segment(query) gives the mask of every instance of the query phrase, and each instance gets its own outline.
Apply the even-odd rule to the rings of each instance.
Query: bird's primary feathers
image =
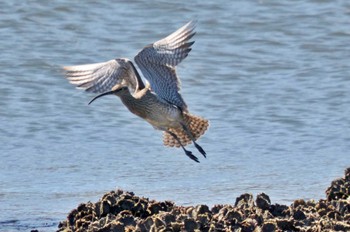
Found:
[[[195,22],[191,21],[168,36],[152,44],[147,46],[143,49],[135,56],[135,60],[143,75],[150,83],[151,89],[158,96],[166,101],[179,107],[184,111],[187,111],[187,106],[179,92],[180,88],[180,81],[176,73],[175,66],[179,64],[184,58],[186,58],[191,50],[191,45],[195,42],[188,42],[194,35]],[[105,62],[101,63],[73,66],[65,66],[66,74],[67,79],[73,84],[87,91],[97,93],[103,93],[114,88],[117,85],[127,85],[132,95],[136,91],[144,86],[141,78],[131,61],[125,58],[118,58]]]

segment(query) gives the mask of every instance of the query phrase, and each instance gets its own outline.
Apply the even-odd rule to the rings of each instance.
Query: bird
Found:
[[[186,149],[185,146],[193,143],[197,150],[206,158],[206,153],[202,147],[196,142],[206,131],[209,125],[209,120],[189,113],[188,107],[180,93],[181,83],[176,71],[176,66],[184,60],[192,49],[194,42],[189,40],[195,35],[196,21],[190,21],[169,35],[155,42],[144,47],[134,58],[134,60],[141,71],[146,82],[144,83],[133,62],[127,58],[117,58],[104,62],[63,67],[65,78],[79,89],[98,94],[89,103],[89,105],[98,98],[108,95],[117,95],[130,112],[145,120],[156,129],[163,132],[163,145],[170,147],[181,147],[187,156],[196,162],[200,161],[191,151]]]

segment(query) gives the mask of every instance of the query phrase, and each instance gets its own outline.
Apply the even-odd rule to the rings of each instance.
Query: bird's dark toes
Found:
[[[199,161],[197,157],[193,155],[191,151],[185,150],[187,151],[185,151],[187,156],[196,162],[200,163],[199,162]]]
[[[196,143],[194,144],[198,151],[206,158],[206,153],[201,146],[200,146]]]

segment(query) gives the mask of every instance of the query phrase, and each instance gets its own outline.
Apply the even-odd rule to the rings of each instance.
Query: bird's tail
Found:
[[[209,125],[209,121],[205,119],[198,116],[192,115],[188,113],[183,113],[183,116],[186,124],[191,133],[195,141],[201,136],[204,134],[207,129]],[[185,146],[191,143],[192,143],[192,141],[189,135],[181,128],[176,129],[170,128],[169,131],[175,134],[178,138],[183,146]],[[180,145],[178,141],[172,136],[169,133],[165,132],[163,134],[163,142],[165,146],[174,147],[180,147]]]

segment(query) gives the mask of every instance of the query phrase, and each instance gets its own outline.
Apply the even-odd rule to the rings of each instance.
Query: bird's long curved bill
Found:
[[[98,98],[102,97],[102,96],[114,94],[116,91],[114,90],[110,91],[109,91],[98,95],[93,98],[88,104],[89,105]]]

